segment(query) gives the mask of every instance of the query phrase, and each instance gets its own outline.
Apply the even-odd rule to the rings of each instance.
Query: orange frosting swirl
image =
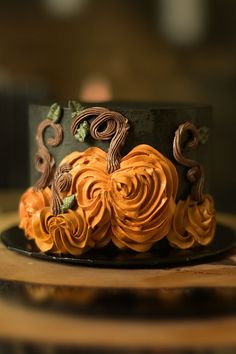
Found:
[[[176,207],[176,211],[173,219],[172,228],[169,233],[167,237],[170,243],[173,247],[184,249],[190,248],[199,245],[206,245],[210,243],[213,239],[215,234],[216,224],[214,205],[213,198],[209,195],[204,195],[202,203],[198,203],[189,196],[186,201],[179,201]]]
[[[93,230],[92,236],[98,247],[103,247],[111,238],[116,245],[121,248],[129,248],[141,252],[147,251],[153,244],[165,236],[169,231],[175,207],[175,199],[178,186],[178,179],[176,170],[172,163],[156,150],[148,145],[138,145],[128,155],[121,159],[120,168],[111,174],[106,173],[107,154],[98,148],[91,148],[82,153],[71,153],[61,163],[68,163],[73,166],[70,172],[72,179],[70,194],[76,194],[78,207],[84,210],[87,222]]]
[[[33,239],[35,235],[34,234],[32,226],[32,218],[36,212],[44,208],[45,207],[50,205],[51,199],[51,191],[47,186],[45,189],[37,190],[39,191],[34,191],[32,187],[29,187],[24,193],[21,197],[19,204],[19,211],[20,223],[19,227],[23,229],[25,233],[25,234],[29,239]]]
[[[141,252],[147,251],[156,242],[166,236],[169,231],[175,208],[175,200],[178,183],[178,178],[175,168],[171,162],[161,154],[153,148],[147,145],[138,145],[128,155],[121,160],[120,169],[115,172],[111,175],[111,188],[109,196],[113,211],[111,221],[113,235],[111,240],[120,248],[130,248],[136,251]]]
[[[110,221],[111,215],[110,206],[108,202],[107,194],[109,189],[109,176],[106,171],[106,162],[107,154],[102,150],[98,148],[90,148],[82,153],[72,153],[63,160],[62,163],[70,163],[73,167],[70,172],[72,179],[71,188],[68,194],[75,194],[76,196],[78,207],[84,210],[86,219],[88,224],[93,230],[92,237],[95,243],[95,247],[104,247],[111,239],[109,230],[110,228]]]
[[[118,248],[129,248],[139,252],[143,252],[149,250],[153,244],[163,238],[169,233],[175,210],[175,201],[178,184],[178,177],[174,165],[160,153],[149,145],[138,145],[120,161],[120,168],[109,175],[107,169],[107,153],[96,147],[90,148],[83,152],[74,152],[63,159],[60,165],[71,165],[70,174],[71,181],[69,190],[60,195],[62,199],[71,195],[75,195],[77,208],[76,210],[69,209],[63,214],[54,215],[45,204],[36,204],[31,216],[31,234],[40,250],[44,252],[49,251],[53,253],[69,253],[75,255],[79,255],[91,248],[104,247],[111,239]],[[48,205],[51,200],[47,200]]]
[[[54,216],[49,208],[46,207],[34,215],[32,222],[33,230],[35,237],[35,241],[39,249],[43,252],[51,251],[53,253],[62,253],[66,254],[79,255],[86,251],[91,247],[93,247],[93,242],[91,238],[91,230],[88,226],[82,209],[76,210],[78,211],[69,210],[65,213]]]

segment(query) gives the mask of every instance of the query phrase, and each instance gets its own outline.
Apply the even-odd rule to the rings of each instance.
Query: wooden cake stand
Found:
[[[119,348],[168,349],[175,348],[236,347],[236,313],[234,305],[236,294],[236,249],[222,259],[212,262],[196,265],[166,269],[117,269],[95,268],[54,263],[39,260],[21,255],[8,250],[4,245],[0,243],[0,279],[7,289],[4,296],[0,296],[0,337],[4,339],[63,345],[74,345],[84,347]],[[218,309],[224,303],[226,311],[198,315],[197,311],[185,312],[186,307],[193,310],[197,306],[203,293],[203,304],[206,299],[206,294],[211,295],[217,293]],[[56,299],[60,298],[59,294],[64,294],[67,303],[76,302],[76,310],[73,314],[73,307],[68,311],[61,308],[51,309],[42,305],[42,298],[50,298],[50,294],[56,294]],[[18,222],[17,212],[2,214],[0,218],[1,231]],[[236,217],[219,213],[218,220],[236,229]],[[117,314],[126,307],[129,311],[129,316]],[[28,302],[18,300],[27,293]],[[10,288],[10,294],[17,294],[10,299],[7,292]],[[168,316],[166,318],[163,306],[167,309]],[[158,311],[158,301],[153,298],[161,300]],[[135,308],[133,298],[138,303]],[[182,308],[185,316],[180,316]],[[194,294],[190,301],[189,293]],[[117,303],[111,303],[115,297]],[[153,317],[150,309],[153,305]],[[85,310],[91,308],[87,315]],[[101,308],[110,310],[102,312]],[[29,301],[31,293],[33,301]],[[187,299],[185,308],[184,299]],[[150,307],[147,306],[150,299]]]

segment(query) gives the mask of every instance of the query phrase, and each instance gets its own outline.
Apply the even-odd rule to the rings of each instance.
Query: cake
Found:
[[[129,249],[135,252],[146,252],[161,240],[166,239],[171,247],[182,249],[208,245],[214,238],[216,226],[213,197],[209,194],[211,110],[209,106],[185,105],[134,104],[105,103],[100,105],[82,104],[70,100],[68,108],[63,108],[55,102],[51,107],[31,105],[30,110],[30,135],[31,185],[22,196],[19,204],[20,226],[28,239],[34,240],[40,252],[59,254],[69,254],[79,257],[82,253],[95,248],[102,248],[111,243],[120,250]]]

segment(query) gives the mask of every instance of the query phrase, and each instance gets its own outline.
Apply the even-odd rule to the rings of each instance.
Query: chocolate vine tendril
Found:
[[[111,111],[109,109],[100,107],[94,107],[92,108],[87,108],[77,114],[74,119],[71,126],[72,134],[76,135],[78,127],[84,120],[89,120],[87,119],[96,117],[90,124],[90,133],[93,138],[97,140],[111,140],[110,145],[108,150],[107,165],[107,170],[109,174],[120,168],[120,161],[121,157],[120,152],[121,147],[124,145],[126,137],[128,133],[129,126],[128,119],[121,114],[117,112]]]
[[[203,191],[205,179],[204,175],[204,171],[202,165],[195,161],[191,159],[187,158],[183,155],[183,150],[193,150],[198,146],[199,142],[199,131],[191,122],[187,122],[180,125],[178,129],[176,130],[173,145],[173,154],[176,161],[182,165],[190,168],[187,173],[188,180],[192,183],[191,194],[192,198],[196,201],[200,203],[203,201]],[[183,138],[186,133],[190,133],[192,136],[192,140],[188,141],[185,147],[183,147]]]
[[[37,152],[35,156],[35,167],[41,174],[40,178],[36,182],[34,186],[34,190],[38,190],[47,186],[51,183],[52,178],[55,165],[55,161],[53,157],[49,152],[44,140],[44,136],[45,130],[49,127],[53,128],[54,132],[55,132],[55,136],[48,139],[47,141],[47,145],[54,147],[59,145],[61,143],[63,136],[63,132],[61,124],[54,123],[51,119],[46,119],[40,123],[38,127],[36,139],[37,141],[38,148]]]

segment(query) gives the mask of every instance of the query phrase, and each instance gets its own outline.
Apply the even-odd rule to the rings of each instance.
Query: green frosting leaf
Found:
[[[51,120],[55,123],[59,122],[61,115],[61,110],[62,112],[61,108],[58,103],[53,103],[50,108],[48,113],[47,118]]]
[[[75,118],[78,114],[78,113],[84,109],[84,107],[78,102],[74,100],[71,100],[68,102],[68,106],[72,113],[72,118]]]
[[[67,210],[72,208],[75,202],[75,195],[71,195],[66,197],[63,199],[63,202],[60,208],[61,208],[61,213],[65,213]]]
[[[83,121],[79,126],[77,130],[77,134],[76,132],[75,137],[79,142],[84,142],[86,137],[89,133],[90,129],[89,124],[87,121]]]
[[[207,142],[209,135],[209,128],[205,126],[201,126],[203,127],[200,127],[199,132],[199,141],[201,144],[205,144]]]

